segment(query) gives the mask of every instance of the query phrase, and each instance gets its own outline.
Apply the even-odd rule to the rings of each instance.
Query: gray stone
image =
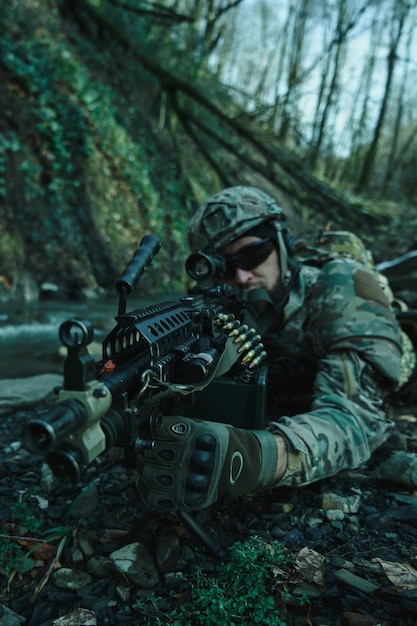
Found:
[[[78,590],[85,586],[91,582],[91,576],[84,572],[80,572],[67,567],[63,567],[55,571],[52,575],[52,581],[55,586],[61,589],[70,590]]]
[[[174,529],[169,529],[159,535],[158,538],[156,548],[156,559],[159,571],[165,573],[171,570],[177,562],[181,554],[181,545],[177,534]]]
[[[392,453],[389,458],[382,463],[377,469],[378,477],[382,480],[404,485],[408,487],[415,488],[417,487],[417,455],[413,452],[400,450]]]
[[[330,521],[340,521],[344,519],[345,515],[343,511],[338,509],[329,509],[325,511],[326,518]]]
[[[15,411],[32,408],[49,395],[56,386],[62,385],[63,379],[62,375],[52,374],[42,374],[34,376],[16,379],[2,379],[0,382],[1,387],[0,396],[0,415],[11,413]]]
[[[109,557],[117,568],[121,572],[133,583],[141,588],[148,589],[156,586],[159,581],[159,575],[154,561],[145,545],[139,542],[135,542],[127,545],[111,553]]]
[[[131,589],[130,587],[126,585],[121,584],[116,587],[116,592],[118,596],[124,603],[128,604],[130,600],[131,594]]]
[[[53,621],[53,626],[97,626],[97,620],[96,616],[93,611],[83,608],[78,608],[73,611],[64,615],[57,619]]]
[[[93,556],[87,561],[86,568],[88,573],[92,576],[99,579],[105,578],[111,575],[114,570],[113,563],[108,557],[97,555],[98,556]]]
[[[19,615],[3,604],[0,604],[1,615],[0,622],[1,626],[19,626],[27,620],[25,618]]]
[[[322,507],[325,511],[330,510],[339,510],[345,513],[357,513],[359,508],[361,499],[359,495],[349,496],[340,496],[337,494],[328,492],[323,495]]]

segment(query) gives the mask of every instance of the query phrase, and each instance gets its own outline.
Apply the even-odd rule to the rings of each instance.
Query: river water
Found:
[[[0,379],[25,377],[43,373],[62,373],[64,354],[58,335],[60,323],[69,319],[89,320],[94,326],[94,342],[101,342],[114,325],[118,307],[118,295],[112,298],[88,300],[83,302],[59,300],[38,300],[30,302],[16,302],[0,303]],[[128,310],[146,306],[152,303],[174,300],[178,295],[166,295],[157,297],[147,296],[128,300]]]

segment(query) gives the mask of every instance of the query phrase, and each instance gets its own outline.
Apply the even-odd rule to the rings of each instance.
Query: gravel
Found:
[[[68,481],[54,478],[42,459],[33,457],[22,448],[18,437],[26,414],[22,411],[1,417],[0,432],[3,448],[0,455],[0,556],[0,621],[1,625],[60,626],[75,624],[147,624],[144,614],[134,608],[138,600],[153,598],[158,614],[166,616],[161,623],[170,623],[169,614],[174,603],[186,599],[188,586],[187,577],[198,566],[211,575],[236,541],[245,542],[256,535],[266,542],[279,541],[296,560],[298,571],[282,581],[291,597],[309,597],[302,607],[289,600],[282,608],[284,623],[289,625],[336,626],[390,625],[407,626],[417,624],[417,495],[413,485],[401,484],[402,477],[381,472],[381,463],[399,451],[415,461],[415,406],[395,410],[398,426],[395,434],[364,467],[315,484],[294,490],[279,488],[231,502],[221,502],[207,510],[188,516],[154,516],[143,509],[136,490],[134,469],[125,467],[119,450],[113,450],[91,464],[84,483],[74,486]]]

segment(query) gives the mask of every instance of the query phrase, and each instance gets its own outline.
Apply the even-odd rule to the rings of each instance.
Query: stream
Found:
[[[89,320],[94,326],[94,342],[101,342],[114,325],[118,307],[118,296],[83,301],[67,300],[34,300],[30,302],[14,301],[0,304],[0,379],[25,377],[45,373],[61,373],[64,355],[58,334],[60,324],[69,319]],[[128,310],[140,308],[156,302],[169,301],[179,296],[166,295],[160,296],[131,297],[128,302]]]

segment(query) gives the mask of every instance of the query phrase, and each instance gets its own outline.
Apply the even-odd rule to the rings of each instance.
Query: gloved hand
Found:
[[[138,491],[147,508],[165,512],[179,510],[187,511],[205,508],[222,496],[236,497],[260,490],[271,484],[276,470],[278,458],[278,447],[274,436],[268,431],[250,431],[215,422],[197,421],[179,416],[166,417],[159,415],[151,419],[151,441],[139,440],[137,447],[137,467],[139,475]]]

